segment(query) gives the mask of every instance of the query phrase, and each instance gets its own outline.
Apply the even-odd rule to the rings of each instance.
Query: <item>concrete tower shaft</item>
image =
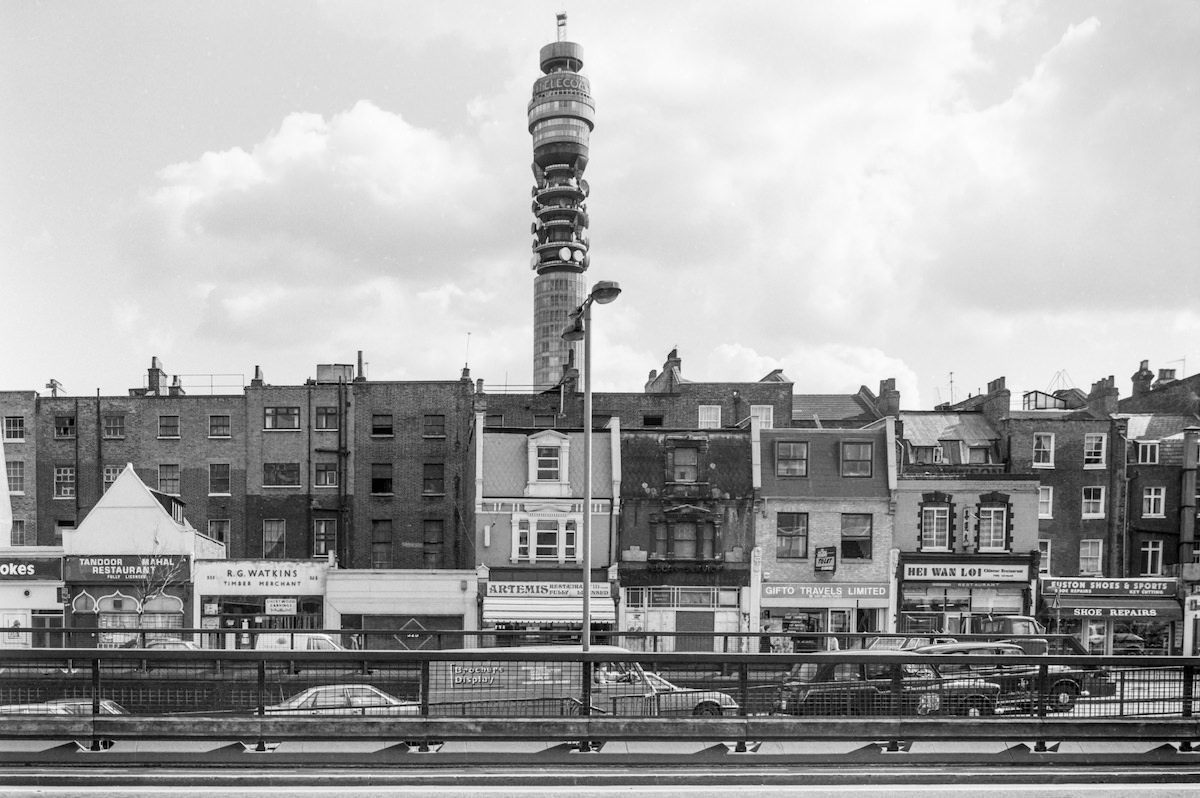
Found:
[[[534,341],[533,374],[535,388],[541,389],[556,385],[571,362],[574,345],[560,338],[571,314],[586,297],[584,273],[590,264],[586,199],[590,190],[582,175],[587,166],[589,138],[594,125],[595,108],[588,80],[579,73],[583,66],[583,47],[565,40],[565,14],[558,17],[560,40],[540,48],[540,64],[543,75],[535,81],[527,110],[528,128],[533,140],[532,237],[531,268],[537,273],[534,289]]]

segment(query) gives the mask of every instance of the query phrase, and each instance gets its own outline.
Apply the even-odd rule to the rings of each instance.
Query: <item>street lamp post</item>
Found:
[[[592,413],[591,334],[591,306],[593,302],[607,304],[615,300],[622,290],[616,281],[598,281],[584,301],[572,315],[574,322],[564,330],[562,337],[567,341],[583,341],[583,362],[584,402],[583,415],[584,437],[584,490],[582,536],[582,651],[590,651],[591,621],[591,510],[593,489],[592,484],[592,438],[593,434]]]

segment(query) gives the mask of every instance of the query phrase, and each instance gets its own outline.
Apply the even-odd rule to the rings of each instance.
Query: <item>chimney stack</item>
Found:
[[[1148,360],[1141,360],[1139,369],[1131,378],[1133,386],[1132,389],[1132,396],[1137,397],[1143,395],[1151,390],[1151,384],[1154,378],[1153,372],[1151,372],[1148,366]]]
[[[1118,409],[1119,392],[1115,385],[1115,378],[1111,375],[1094,383],[1087,398],[1087,406],[1094,414],[1107,417],[1116,413]]]
[[[888,378],[880,381],[879,396],[876,405],[878,411],[884,416],[898,417],[901,393],[897,390],[895,378]]]

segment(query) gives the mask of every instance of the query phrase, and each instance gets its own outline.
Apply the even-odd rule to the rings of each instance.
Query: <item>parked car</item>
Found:
[[[161,639],[148,642],[144,648],[148,650],[201,650],[201,647],[194,642],[186,640],[174,639]]]
[[[865,647],[866,650],[881,650],[902,651],[913,650],[919,647],[939,643],[948,643],[957,642],[955,637],[916,635],[912,636],[900,635],[890,635],[871,638]]]
[[[962,656],[963,661],[940,661],[937,665],[944,675],[981,678],[999,684],[1001,688],[998,704],[1002,707],[1033,709],[1038,707],[1039,665],[1007,662],[1007,658],[1028,656],[1027,652],[1015,642],[963,642],[925,646],[916,650],[920,653],[945,656]],[[1115,686],[1105,670],[1076,668],[1063,665],[1047,665],[1046,691],[1041,698],[1048,711],[1071,711],[1081,696],[1106,696],[1115,694]]]
[[[0,706],[0,714],[76,715],[92,715],[95,708],[93,699],[89,698],[79,699],[58,699],[40,703],[14,704]],[[121,705],[114,701],[107,699],[101,699],[99,703],[99,715],[124,715],[128,713]]]
[[[778,690],[772,714],[837,715],[953,715],[982,716],[994,714],[1001,688],[994,682],[978,678],[942,675],[934,661],[902,663],[886,661],[882,657],[895,658],[896,651],[870,652],[880,657],[880,661],[846,662],[842,657],[799,663],[793,667]],[[865,652],[855,652],[855,658],[864,657]]]
[[[419,715],[420,703],[400,699],[368,684],[333,684],[309,688],[278,704],[264,707],[266,714],[356,715]]]

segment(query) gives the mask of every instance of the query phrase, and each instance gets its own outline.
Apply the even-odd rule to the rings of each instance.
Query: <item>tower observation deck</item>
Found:
[[[586,199],[590,190],[583,176],[588,160],[589,137],[594,125],[595,108],[588,80],[580,74],[583,64],[583,47],[565,40],[566,14],[558,17],[558,40],[541,48],[540,66],[544,76],[535,80],[528,108],[528,128],[533,140],[532,241],[531,267],[536,273],[534,285],[534,333],[533,378],[535,388],[544,389],[559,383],[575,345],[560,338],[569,316],[586,298],[584,273],[590,264]]]

